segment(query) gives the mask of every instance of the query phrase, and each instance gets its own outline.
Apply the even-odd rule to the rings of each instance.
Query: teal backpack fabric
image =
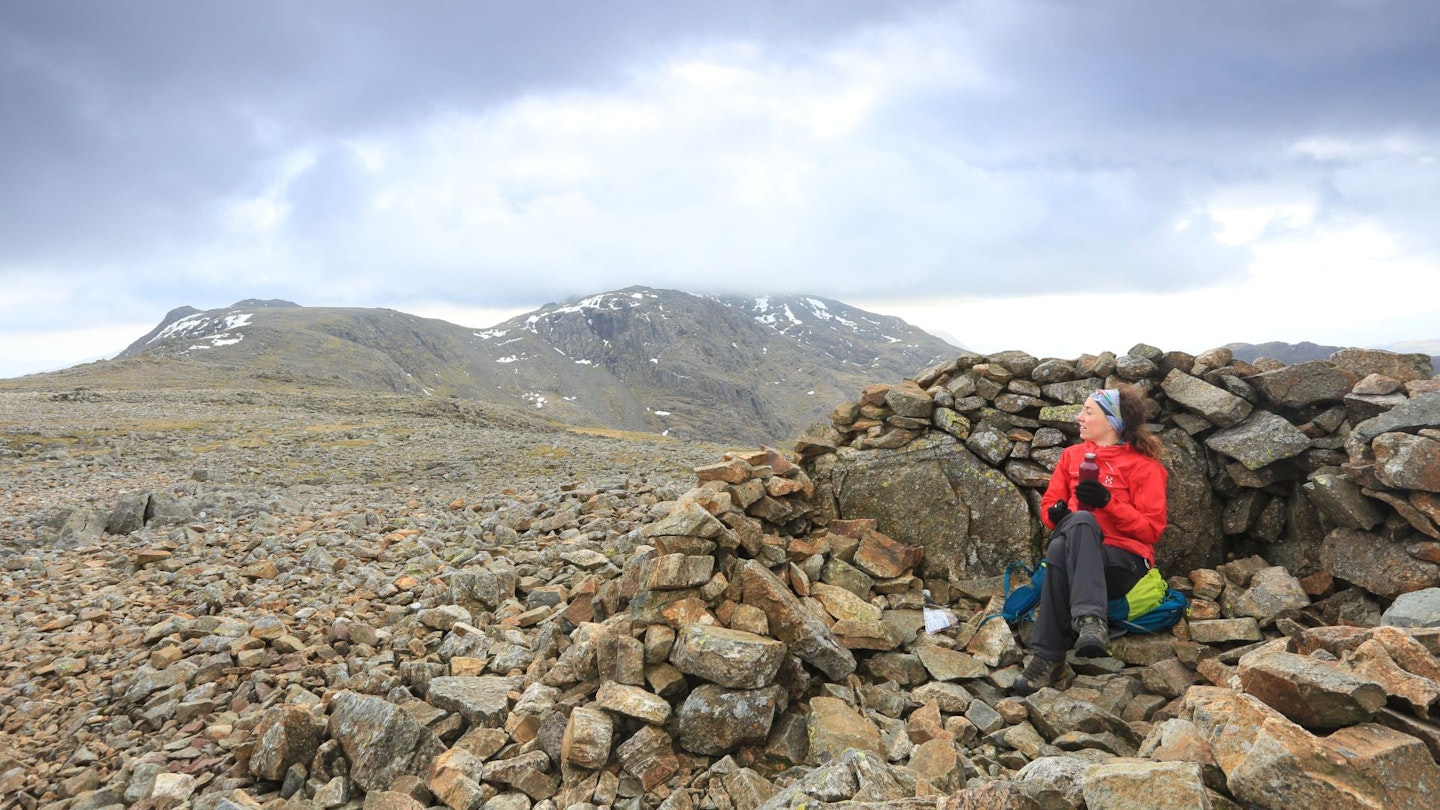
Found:
[[[1005,598],[1000,615],[1013,627],[1025,621],[1033,621],[1034,608],[1038,605],[1047,563],[1043,560],[1033,569],[1018,560],[1007,566],[1004,577]],[[1029,579],[1028,584],[1012,588],[1011,579],[1016,570],[1023,572]]]

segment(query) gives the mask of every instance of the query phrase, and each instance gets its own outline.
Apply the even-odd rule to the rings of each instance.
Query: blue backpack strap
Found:
[[[977,625],[977,630],[990,620],[999,617],[1012,624],[1021,620],[1024,616],[1029,614],[1029,610],[1024,611],[1023,614],[1011,615],[1009,610],[1011,598],[1013,592],[1011,578],[1013,573],[1017,570],[1023,571],[1033,581],[1035,573],[1043,562],[1033,569],[1022,561],[1016,561],[1007,565],[1004,575],[1004,595],[1003,599],[1005,606],[1000,613],[993,613],[985,615]]]

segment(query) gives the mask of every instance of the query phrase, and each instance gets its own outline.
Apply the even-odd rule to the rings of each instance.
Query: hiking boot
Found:
[[[1108,656],[1108,645],[1109,637],[1107,620],[1102,616],[1079,616],[1075,621],[1075,629],[1078,635],[1075,647],[1076,656],[1091,658]]]
[[[1039,689],[1054,683],[1063,665],[1064,661],[1049,661],[1042,658],[1038,655],[1034,655],[1026,665],[1021,675],[1013,684],[1012,691],[1016,696],[1024,697],[1033,693]]]

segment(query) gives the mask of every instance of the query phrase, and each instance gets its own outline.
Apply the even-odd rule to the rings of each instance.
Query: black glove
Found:
[[[1082,503],[1093,508],[1102,508],[1107,505],[1112,497],[1106,488],[1096,480],[1088,480],[1078,483],[1075,489],[1076,498]]]
[[[1049,508],[1047,513],[1052,526],[1057,526],[1070,512],[1067,501],[1062,499],[1057,501]]]

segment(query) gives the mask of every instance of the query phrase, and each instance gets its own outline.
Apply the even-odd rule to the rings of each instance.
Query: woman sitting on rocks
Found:
[[[1154,546],[1167,524],[1166,484],[1168,473],[1159,460],[1160,441],[1144,424],[1143,396],[1135,386],[1123,385],[1116,389],[1101,389],[1089,397],[1077,417],[1082,442],[1065,448],[1054,470],[1041,504],[1042,520],[1051,530],[1038,614],[1029,642],[1034,654],[1012,689],[1017,695],[1027,695],[1055,681],[1072,644],[1078,657],[1106,656],[1109,639],[1107,600],[1126,595],[1154,564]],[[1081,463],[1093,452],[1099,468],[1097,480],[1081,480]]]

